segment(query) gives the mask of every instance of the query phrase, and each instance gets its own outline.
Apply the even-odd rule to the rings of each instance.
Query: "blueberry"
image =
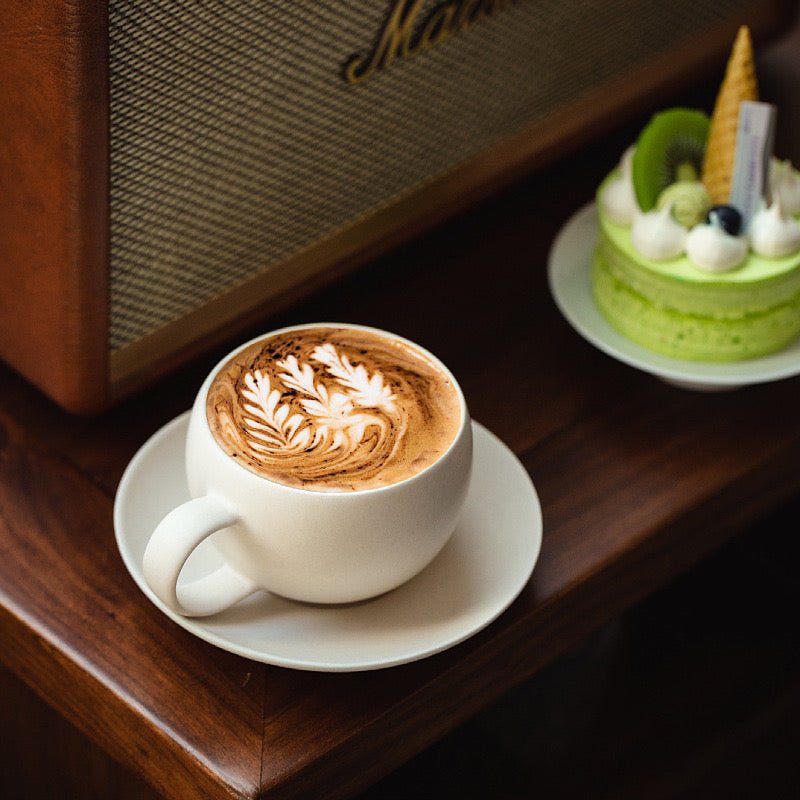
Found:
[[[706,218],[706,222],[714,224],[715,222],[727,233],[734,236],[740,233],[742,226],[742,218],[740,212],[732,206],[728,205],[714,205],[710,209]]]

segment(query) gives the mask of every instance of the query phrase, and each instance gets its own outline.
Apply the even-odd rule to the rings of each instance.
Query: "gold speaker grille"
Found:
[[[356,86],[342,80],[342,66],[351,54],[369,52],[392,4],[387,1],[268,0],[110,0],[111,281],[109,346],[113,351],[144,337],[323,238],[386,205],[607,78],[623,74],[641,60],[746,5],[742,0],[678,0],[674,2],[518,0],[412,59],[396,61]],[[425,2],[421,18],[443,3]]]

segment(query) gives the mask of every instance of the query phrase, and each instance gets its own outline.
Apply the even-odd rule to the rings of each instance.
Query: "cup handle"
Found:
[[[257,585],[225,563],[209,575],[178,587],[178,577],[186,561],[197,546],[212,534],[238,521],[238,514],[230,505],[215,495],[206,495],[188,501],[168,513],[155,529],[146,547],[143,559],[143,571],[146,582],[159,598],[173,611],[184,616],[206,616],[222,611],[259,589]]]

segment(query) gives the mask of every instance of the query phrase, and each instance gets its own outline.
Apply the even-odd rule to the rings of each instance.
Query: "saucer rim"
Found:
[[[523,477],[530,493],[531,509],[530,530],[527,534],[531,539],[529,566],[519,577],[516,583],[506,591],[501,602],[476,624],[466,626],[455,635],[419,650],[414,650],[392,658],[354,659],[346,663],[311,659],[289,658],[238,644],[206,628],[201,618],[186,618],[172,611],[155,595],[144,580],[140,565],[127,545],[131,535],[125,535],[124,512],[136,473],[155,447],[181,427],[187,426],[191,411],[187,410],[163,425],[144,442],[128,463],[120,480],[114,500],[113,519],[116,545],[126,569],[136,585],[157,609],[189,633],[221,649],[239,656],[265,664],[304,671],[338,673],[368,671],[398,666],[426,658],[456,646],[488,627],[510,606],[528,584],[541,552],[543,525],[541,504],[531,477],[508,446],[490,430],[472,419],[473,435],[486,436],[492,446],[501,448],[504,454]]]

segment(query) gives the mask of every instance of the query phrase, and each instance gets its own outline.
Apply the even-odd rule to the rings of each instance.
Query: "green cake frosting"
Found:
[[[685,256],[662,262],[651,261],[638,253],[632,244],[630,228],[613,222],[605,213],[600,198],[612,175],[599,188],[597,206],[600,222],[600,239],[594,255],[592,278],[595,299],[602,313],[619,332],[645,347],[669,356],[688,360],[726,362],[758,357],[783,348],[800,335],[800,252],[787,257],[770,259],[751,254],[742,266],[724,273],[708,273],[694,266]]]

